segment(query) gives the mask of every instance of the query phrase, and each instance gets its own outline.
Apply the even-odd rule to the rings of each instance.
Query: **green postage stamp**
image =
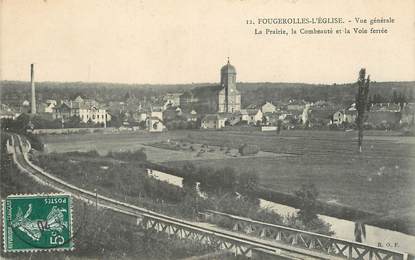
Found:
[[[3,202],[3,230],[4,252],[11,252],[40,251],[53,250],[73,250],[72,231],[72,199],[70,195],[66,194],[35,194],[33,195],[10,195]]]

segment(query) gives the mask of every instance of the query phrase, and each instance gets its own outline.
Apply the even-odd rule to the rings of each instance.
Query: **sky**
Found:
[[[36,81],[70,81],[169,84],[181,83],[218,82],[220,69],[227,61],[227,56],[238,71],[237,81],[248,82],[276,82],[339,83],[355,82],[360,68],[365,67],[374,81],[415,81],[415,0],[393,1],[389,0],[244,0],[94,0],[1,0],[0,33],[0,78],[4,80],[19,80],[28,81],[30,77],[30,63],[36,63]],[[338,25],[246,25],[246,19],[252,19],[256,24],[259,18],[271,18],[277,17],[341,17],[347,21],[356,18],[393,17],[396,23],[363,27],[388,28],[389,34],[379,34],[260,36],[253,33],[255,29],[326,28],[360,27],[353,23]]]

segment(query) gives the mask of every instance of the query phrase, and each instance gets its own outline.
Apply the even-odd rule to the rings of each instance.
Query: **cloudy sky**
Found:
[[[172,83],[215,82],[219,81],[219,70],[229,56],[238,73],[237,80],[247,82],[285,82],[342,83],[355,81],[360,68],[365,66],[375,81],[400,81],[415,80],[415,0],[394,1],[382,0],[355,1],[343,0],[237,0],[159,0],[26,0],[1,0],[0,47],[1,78],[8,80],[29,80],[29,63],[36,63],[36,80],[41,81],[78,81],[144,83]],[[388,28],[389,34],[375,34],[276,36],[255,36],[252,30],[259,25],[246,25],[246,19],[256,20],[261,17],[341,17],[347,21],[356,18],[393,17],[396,23],[363,27]],[[358,27],[354,22],[342,25],[329,26],[307,25],[296,25],[295,29]],[[263,28],[279,28],[288,29],[293,26],[281,25],[271,25]]]

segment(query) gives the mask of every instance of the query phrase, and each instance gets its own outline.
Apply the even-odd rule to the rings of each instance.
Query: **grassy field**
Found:
[[[320,199],[330,203],[352,206],[357,209],[380,213],[386,216],[392,215],[407,216],[415,213],[415,160],[414,155],[415,137],[399,136],[399,132],[390,132],[376,131],[368,132],[364,142],[364,153],[357,153],[356,132],[330,131],[285,131],[278,135],[274,133],[223,131],[171,131],[163,134],[95,134],[56,136],[43,136],[48,151],[60,152],[97,150],[101,152],[133,150],[144,148],[150,161],[157,162],[170,167],[180,167],[191,158],[196,165],[217,168],[230,166],[241,172],[253,171],[257,173],[263,186],[279,191],[291,193],[299,188],[301,184],[314,183],[320,192]],[[196,158],[189,157],[189,151],[158,148],[149,145],[156,142],[165,142],[171,140],[216,146],[224,146],[235,150],[243,143],[260,145],[261,152],[272,153],[279,156],[233,157],[222,156]]]

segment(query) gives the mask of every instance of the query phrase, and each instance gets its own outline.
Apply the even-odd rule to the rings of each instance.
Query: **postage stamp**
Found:
[[[26,195],[9,195],[3,202],[3,230],[4,252],[11,252],[69,250],[73,250],[73,242],[72,237],[73,233],[72,220],[72,199],[70,195],[66,194],[34,194]]]

